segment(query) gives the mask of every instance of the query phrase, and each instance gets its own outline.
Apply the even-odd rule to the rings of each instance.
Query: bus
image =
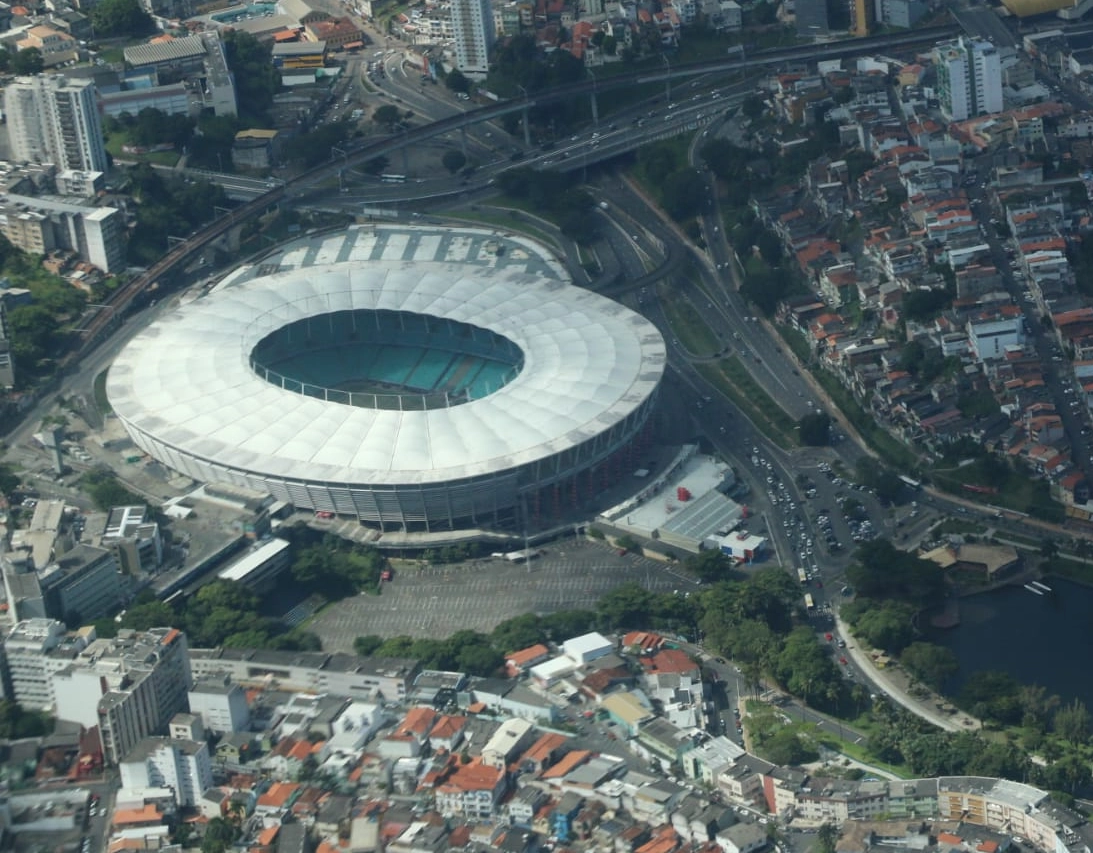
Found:
[[[385,183],[405,183],[407,179],[405,175],[391,174],[382,174],[380,177],[381,181]]]
[[[804,599],[806,610],[810,612],[814,610],[815,606],[813,598],[811,594],[805,594]]]
[[[800,584],[805,585],[807,582],[807,577],[806,572],[804,568],[798,568],[797,571]]]
[[[920,480],[916,480],[910,477],[901,474],[898,479],[914,491],[920,489],[922,484]]]

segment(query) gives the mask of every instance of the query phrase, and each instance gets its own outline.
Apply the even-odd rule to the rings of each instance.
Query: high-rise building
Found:
[[[451,13],[456,53],[456,64],[461,73],[471,78],[482,79],[489,73],[489,54],[495,38],[494,17],[489,0],[454,0],[451,6]]]
[[[875,0],[850,0],[850,14],[852,31],[855,36],[862,37],[869,35],[875,23]]]
[[[5,301],[0,295],[0,388],[12,388],[15,383],[15,369],[14,362],[11,352],[11,343],[10,334],[7,322]]]
[[[96,640],[53,676],[56,718],[82,724],[88,729],[98,725],[105,761],[116,764],[146,736],[167,731],[172,716],[187,709],[187,693],[192,681],[185,635],[176,629],[158,628],[142,632],[121,630],[117,638]]]
[[[243,689],[226,674],[220,673],[196,679],[188,697],[191,714],[200,716],[204,726],[208,731],[220,734],[245,731],[249,723],[249,709]]]
[[[84,624],[107,615],[121,606],[127,592],[122,582],[116,554],[112,551],[81,542],[63,553],[55,556],[53,560],[37,573],[46,615],[73,624]]]
[[[18,622],[0,644],[0,669],[2,673],[5,696],[28,710],[52,710],[54,703],[52,674],[67,664],[73,655],[84,648],[75,635],[69,635],[64,623],[46,618],[33,618]]]
[[[937,92],[943,114],[951,121],[961,121],[973,116],[1001,112],[1003,108],[1001,59],[994,45],[987,41],[968,39],[962,36],[954,41],[937,46],[934,50],[934,61],[937,73]]]
[[[85,171],[107,171],[108,165],[96,97],[95,84],[89,80],[69,80],[59,75],[38,75],[18,78],[4,88],[4,110],[7,116],[13,160],[55,164],[58,168]]]
[[[192,807],[197,803],[203,792],[213,785],[212,768],[207,744],[203,741],[162,737],[147,737],[138,742],[119,763],[122,787],[126,789],[167,788],[173,791],[176,804],[181,807]]]
[[[929,9],[927,3],[922,0],[874,0],[876,21],[884,25],[909,29],[928,13]]]

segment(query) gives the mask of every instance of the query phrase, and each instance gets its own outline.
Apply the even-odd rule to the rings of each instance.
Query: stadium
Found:
[[[523,268],[439,262],[365,262],[306,266],[226,285],[155,322],[132,339],[109,368],[107,392],[112,408],[138,447],[169,467],[202,482],[226,482],[268,493],[301,508],[353,517],[382,531],[528,530],[553,524],[637,467],[665,362],[665,345],[657,329],[627,308],[595,294]]]

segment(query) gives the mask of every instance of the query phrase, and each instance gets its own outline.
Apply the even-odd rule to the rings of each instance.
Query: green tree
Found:
[[[51,732],[53,728],[53,721],[45,714],[24,709],[16,703],[8,700],[0,700],[0,739],[9,740],[43,736]]]
[[[939,689],[959,670],[959,663],[952,651],[942,646],[926,642],[915,642],[906,647],[900,656],[900,660],[904,667],[924,683],[935,689]]]
[[[596,606],[604,625],[609,628],[641,628],[650,625],[654,604],[654,595],[635,582],[630,582],[617,587],[600,598]]]
[[[716,581],[726,579],[729,575],[733,567],[732,560],[719,549],[707,549],[687,558],[684,564],[685,568],[692,573],[700,580],[705,583],[712,583]]]
[[[0,496],[8,496],[19,487],[21,480],[12,467],[8,464],[0,463]]]
[[[461,151],[454,149],[446,150],[442,157],[442,165],[453,175],[463,168],[467,161],[466,157]]]
[[[703,202],[709,197],[705,189],[705,178],[694,168],[685,168],[669,174],[660,186],[661,203],[667,213],[674,219],[679,221],[695,215],[701,210]]]
[[[835,853],[836,847],[840,834],[839,830],[835,825],[826,822],[821,825],[817,831],[817,845],[818,853]]]
[[[388,129],[392,129],[401,119],[401,114],[399,108],[391,104],[384,104],[374,109],[372,120],[378,124],[385,125]]]
[[[983,670],[969,676],[962,689],[958,698],[959,703],[972,714],[977,717],[1005,724],[1016,724],[1021,719],[1022,711],[1019,696],[1019,685],[1014,677],[1005,672]]]
[[[144,10],[138,0],[102,0],[91,9],[91,20],[96,33],[100,37],[118,37],[133,38],[145,35],[155,31],[154,21]]]
[[[365,658],[372,655],[383,645],[384,639],[377,635],[365,635],[356,637],[353,644],[354,653]]]
[[[239,828],[224,818],[214,817],[207,822],[201,845],[201,853],[224,853],[234,843],[240,832]]]
[[[507,654],[527,648],[546,639],[546,635],[541,618],[537,614],[527,613],[502,622],[496,626],[491,634],[491,641],[494,647],[503,654]]]
[[[118,482],[113,472],[106,470],[95,470],[85,473],[81,479],[81,484],[98,508],[105,511],[115,506],[126,505],[145,505],[146,501]]]
[[[765,103],[763,98],[756,94],[749,94],[742,103],[741,107],[741,111],[746,118],[753,120],[757,119],[765,113],[766,109]]]
[[[1064,740],[1076,746],[1085,743],[1089,738],[1090,715],[1085,705],[1079,699],[1074,699],[1071,703],[1058,709],[1055,713],[1053,722],[1055,732]]]
[[[249,33],[240,30],[228,29],[223,36],[226,60],[235,80],[237,97],[241,115],[244,119],[256,121],[263,124],[268,122],[268,112],[281,85],[280,73],[272,63],[272,49]]]
[[[830,430],[831,420],[829,415],[822,412],[806,415],[798,421],[799,436],[802,444],[810,446],[824,446],[830,444]]]
[[[846,576],[851,585],[864,597],[882,599],[889,598],[920,605],[924,605],[938,600],[944,592],[944,578],[942,570],[937,564],[898,549],[888,539],[877,539],[861,545],[855,555],[855,562],[848,568]]]
[[[23,75],[34,75],[42,72],[44,68],[44,61],[40,50],[35,47],[30,47],[18,51],[10,61],[11,70],[16,74]]]
[[[152,628],[172,626],[178,622],[178,615],[172,607],[159,600],[132,605],[125,613],[121,623],[123,627],[129,628],[140,631],[145,631]]]
[[[375,157],[365,162],[362,168],[366,174],[374,175],[378,175],[384,172],[389,165],[389,158],[383,155]]]
[[[468,93],[470,90],[471,82],[464,74],[457,69],[453,69],[445,79],[445,84],[448,89],[454,92],[461,93]]]

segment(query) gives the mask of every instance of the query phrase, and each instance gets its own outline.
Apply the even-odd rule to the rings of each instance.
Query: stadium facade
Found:
[[[436,531],[482,528],[518,530],[549,526],[638,468],[666,359],[664,340],[654,326],[622,305],[559,281],[513,269],[446,263],[385,263],[326,263],[229,285],[158,320],[131,340],[110,368],[106,390],[113,409],[138,447],[169,467],[203,482],[226,482],[270,493],[299,507],[353,517],[386,531]]]

